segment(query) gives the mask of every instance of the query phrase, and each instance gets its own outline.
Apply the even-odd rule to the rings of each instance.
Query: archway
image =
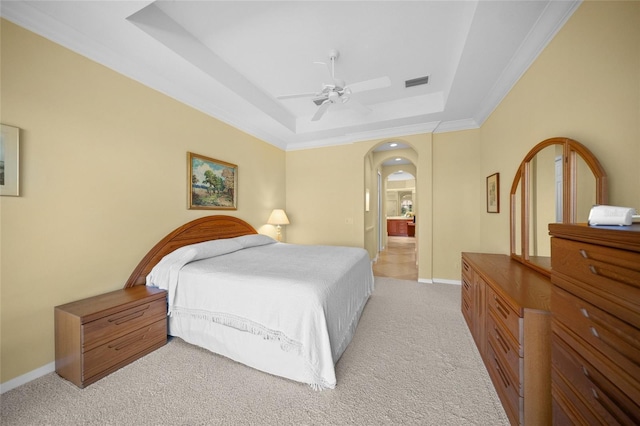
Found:
[[[388,231],[386,220],[388,216],[399,217],[409,214],[411,223],[414,217],[419,217],[420,203],[418,198],[419,172],[417,166],[418,155],[415,149],[407,142],[397,139],[381,142],[372,148],[365,156],[365,228],[365,247],[377,261],[380,252],[387,244]],[[414,231],[419,225],[417,220],[410,231]],[[390,175],[394,183],[388,184]],[[416,239],[417,233],[411,232]],[[419,246],[416,240],[416,251]]]

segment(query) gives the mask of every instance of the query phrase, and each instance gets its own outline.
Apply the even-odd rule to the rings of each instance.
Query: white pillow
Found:
[[[266,235],[260,234],[252,234],[243,236],[237,237],[232,239],[239,243],[243,248],[247,248],[265,245],[270,244],[277,243],[277,241],[270,237]]]

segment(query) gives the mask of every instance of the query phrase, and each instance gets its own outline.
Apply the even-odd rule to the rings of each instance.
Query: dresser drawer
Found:
[[[461,310],[470,330],[473,330],[473,323],[472,319],[473,317],[472,310],[472,305],[470,299],[464,295],[464,292],[461,298]]]
[[[489,286],[486,287],[486,301],[489,311],[494,313],[496,319],[505,326],[515,341],[520,345],[522,344],[522,326],[521,317],[510,307],[508,303]]]
[[[598,422],[579,400],[576,400],[577,396],[571,393],[572,391],[568,389],[567,384],[557,370],[552,370],[553,383],[552,384],[552,424],[560,426],[579,425],[596,425]]]
[[[473,279],[473,270],[472,268],[467,261],[463,258],[462,261],[461,266],[462,272],[462,276],[467,278],[470,283]]]
[[[466,297],[470,300],[474,299],[472,298],[473,293],[473,287],[471,278],[470,278],[463,274],[462,277],[462,284],[461,282],[462,287],[461,292],[462,290],[462,297]]]
[[[509,369],[511,376],[515,379],[518,384],[517,388],[520,395],[524,396],[521,386],[523,374],[523,359],[520,355],[519,350],[520,346],[510,337],[494,318],[494,314],[490,313],[487,317],[487,332],[489,344],[493,346],[494,353],[501,358],[505,367]]]
[[[560,338],[554,334],[552,346],[553,367],[552,372],[554,383],[565,388],[565,392],[573,402],[576,407],[581,411],[589,424],[604,424],[613,425],[617,424],[630,425],[640,424],[640,407],[616,386],[601,372],[583,358]],[[596,423],[590,417],[598,418]]]
[[[552,238],[552,267],[555,275],[560,274],[565,277],[566,281],[557,281],[552,278],[554,283],[587,300],[594,305],[606,310],[610,310],[615,315],[639,328],[640,326],[640,266],[640,254],[628,251],[568,240]]]
[[[563,323],[569,329],[627,372],[633,377],[640,378],[640,330],[624,322],[577,297],[555,286],[552,293],[552,303],[554,319]]]
[[[165,342],[167,333],[166,325],[166,317],[154,323],[147,325],[124,336],[118,338],[84,353],[84,367],[83,380],[86,380],[97,374],[102,372],[119,363],[159,343]]]
[[[519,424],[522,417],[523,409],[523,398],[520,398],[518,386],[511,376],[504,364],[496,354],[492,347],[489,343],[486,348],[487,353],[486,362],[487,369],[498,394],[502,402],[509,419],[512,424]]]
[[[139,305],[87,323],[83,325],[84,340],[83,345],[83,350],[88,351],[116,338],[124,335],[134,330],[153,323],[165,318],[167,310],[166,303],[165,298]]]

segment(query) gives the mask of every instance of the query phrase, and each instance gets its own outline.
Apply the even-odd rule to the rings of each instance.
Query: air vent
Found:
[[[405,86],[406,88],[420,85],[428,84],[429,78],[429,76],[423,76],[425,77],[421,77],[405,81]]]

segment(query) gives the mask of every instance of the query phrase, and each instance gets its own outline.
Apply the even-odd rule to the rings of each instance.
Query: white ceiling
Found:
[[[280,148],[291,150],[427,132],[441,132],[479,127],[578,6],[580,0],[490,1],[99,1],[1,1],[1,16],[30,30]],[[352,98],[372,110],[368,115],[342,104],[333,105],[319,121],[310,121],[317,107],[310,98],[279,100],[278,95],[318,91],[330,80],[327,68],[313,62],[328,62],[331,48],[341,52],[335,64],[335,75],[349,84],[385,76],[391,79],[391,87],[352,94]],[[429,84],[406,88],[404,81],[429,75]]]

